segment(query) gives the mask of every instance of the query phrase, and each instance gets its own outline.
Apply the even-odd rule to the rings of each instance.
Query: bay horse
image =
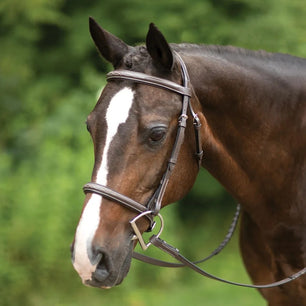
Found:
[[[246,50],[240,48],[186,44],[170,44],[154,24],[150,25],[145,45],[132,47],[99,26],[94,19],[90,18],[90,33],[100,54],[113,65],[115,71],[109,74],[108,81],[95,107],[87,119],[87,127],[93,140],[95,160],[92,176],[92,185],[87,185],[84,206],[71,249],[73,265],[85,285],[107,288],[120,284],[129,271],[133,250],[142,233],[152,226],[152,217],[159,214],[159,209],[184,197],[192,187],[199,171],[199,163],[217,179],[241,205],[240,245],[243,262],[254,284],[272,283],[295,273],[306,266],[306,60],[288,55]],[[306,305],[306,279],[303,275],[288,284],[271,288],[261,288],[260,292],[271,306]],[[203,148],[204,155],[201,160],[201,151],[197,148]],[[199,133],[193,132],[195,123]],[[184,130],[184,138],[178,130]]]

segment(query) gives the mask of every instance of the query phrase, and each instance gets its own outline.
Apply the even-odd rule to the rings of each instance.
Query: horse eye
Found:
[[[153,143],[159,142],[163,140],[166,134],[166,129],[163,127],[159,127],[151,129],[149,137],[149,140]]]

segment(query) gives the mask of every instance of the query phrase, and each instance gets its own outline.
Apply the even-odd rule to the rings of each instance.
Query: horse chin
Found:
[[[93,276],[91,280],[87,280],[83,282],[86,286],[99,288],[102,289],[110,289],[116,286],[121,284],[126,275],[121,276],[120,274],[117,279],[114,282],[111,278],[106,280],[102,282],[98,280]]]

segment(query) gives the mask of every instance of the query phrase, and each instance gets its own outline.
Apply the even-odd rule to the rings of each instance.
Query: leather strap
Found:
[[[167,166],[167,169],[160,183],[160,185],[148,205],[148,209],[151,210],[153,215],[157,215],[161,207],[162,200],[168,184],[170,178],[177,161],[181,146],[183,143],[185,134],[185,130],[187,123],[188,115],[187,117],[188,107],[192,108],[191,107],[190,98],[192,94],[189,75],[185,64],[181,57],[178,53],[175,53],[181,67],[182,76],[182,80],[183,86],[177,84],[172,82],[171,88],[179,86],[179,87],[185,89],[179,93],[181,93],[183,97],[182,102],[182,108],[178,123],[178,128],[175,142],[172,151],[170,159]],[[156,78],[151,76],[147,76],[149,80],[158,79],[158,82],[165,81],[162,79]],[[166,84],[170,81],[165,80]],[[186,94],[182,93],[186,91]]]
[[[178,84],[169,80],[164,79],[153,76],[148,75],[143,73],[126,70],[118,70],[110,72],[106,75],[107,81],[109,81],[114,79],[129,80],[135,82],[154,86],[172,91],[182,95],[185,96],[191,97],[192,93],[190,88],[189,87],[185,87]]]
[[[138,213],[142,213],[146,211],[147,211],[146,207],[139,203],[126,196],[115,191],[111,189],[110,188],[100,184],[92,182],[91,182],[84,185],[83,189],[85,193],[92,192],[90,193],[95,193],[111,200],[119,203],[129,209]]]
[[[232,237],[235,230],[237,226],[241,209],[240,203],[239,205],[238,203],[235,214],[227,233],[225,237],[218,247],[207,256],[204,258],[200,260],[193,262],[193,264],[199,264],[204,262],[208,260],[214,256],[219,254],[225,247],[229,242]],[[172,267],[170,268],[179,267],[185,267],[185,265],[181,263],[176,263],[164,261],[144,255],[140,253],[134,252],[133,253],[132,257],[140,261],[150,264],[163,267]]]
[[[173,262],[169,262],[160,260],[135,252],[133,254],[133,258],[154,265],[164,267],[174,268],[178,268],[187,267],[204,276],[215,280],[221,282],[237,286],[260,289],[276,287],[287,283],[306,274],[306,267],[291,276],[279,281],[267,284],[257,285],[240,283],[226,280],[211,274],[204,270],[197,265],[206,261],[221,252],[230,240],[234,232],[237,225],[240,212],[241,208],[238,203],[234,217],[227,234],[225,238],[215,250],[208,256],[203,259],[193,262],[192,262],[179,253],[180,251],[155,235],[150,238],[150,243],[159,249],[167,253],[173,257],[178,261],[177,263]]]
[[[83,188],[84,193],[94,193],[121,204],[123,206],[131,210],[140,214],[144,212],[148,211],[146,207],[130,198],[122,194],[115,191],[108,187],[94,182],[91,182],[84,185]],[[154,223],[152,215],[147,214],[149,215],[145,215],[148,219],[150,222],[150,228],[152,227]]]
[[[296,273],[282,280],[275,282],[267,284],[259,285],[247,284],[230,281],[220,278],[209,273],[202,269],[179,253],[179,250],[174,247],[170,245],[166,242],[154,235],[149,239],[152,244],[161,250],[167,253],[183,264],[185,266],[190,268],[196,272],[204,276],[220,282],[221,282],[237,286],[260,289],[276,287],[287,283],[292,281],[299,277],[300,277],[306,273],[306,267],[302,269]]]

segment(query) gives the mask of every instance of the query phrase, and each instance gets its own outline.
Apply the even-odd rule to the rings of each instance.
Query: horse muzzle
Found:
[[[74,246],[72,246],[72,264],[85,285],[95,287],[106,289],[113,287],[120,284],[128,273],[130,267],[132,255],[133,243],[131,242],[128,247],[118,250],[108,250],[104,247],[90,248],[94,251],[88,251],[87,254],[76,254]]]

